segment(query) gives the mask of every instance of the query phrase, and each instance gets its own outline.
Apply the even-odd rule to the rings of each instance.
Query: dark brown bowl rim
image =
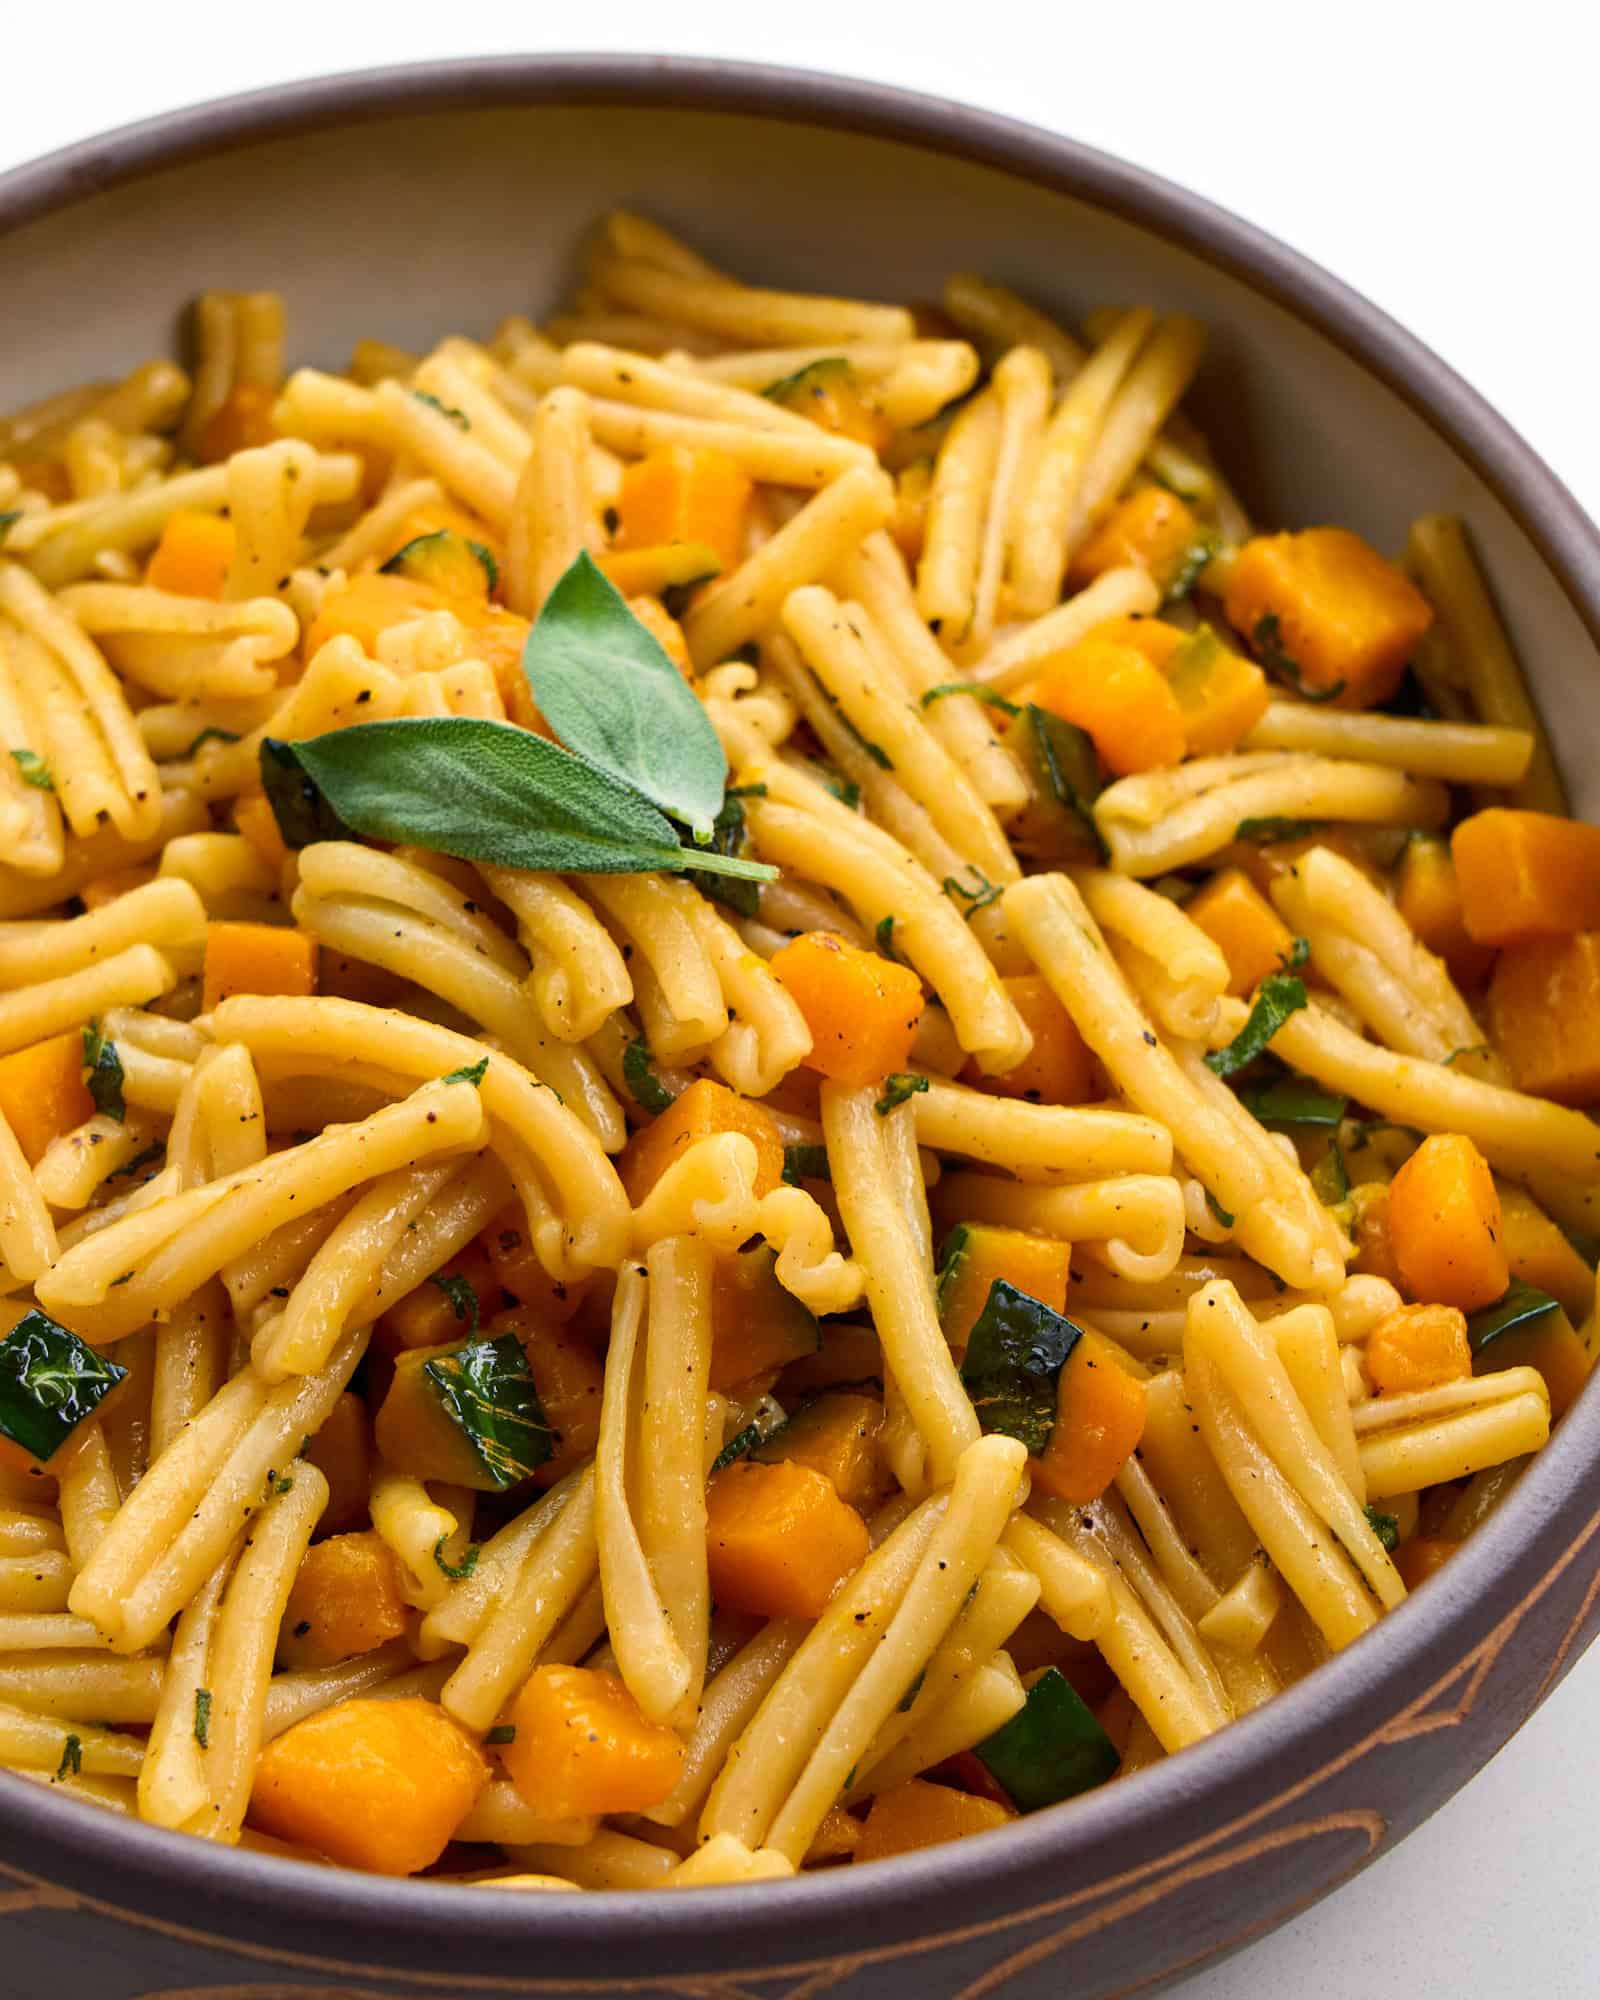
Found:
[[[577,54],[492,57],[391,67],[296,82],[176,110],[56,152],[0,175],[0,235],[114,186],[253,142],[410,113],[555,103],[691,109],[837,128],[959,157],[1088,202],[1212,263],[1333,341],[1400,398],[1475,470],[1543,558],[1591,636],[1600,644],[1600,532],[1538,455],[1451,367],[1366,298],[1275,238],[1194,193],[1079,142],[966,104],[838,75],[711,59],[641,55]],[[758,1896],[707,1888],[664,1897],[621,1891],[570,1897],[474,1897],[471,1956],[497,1986],[533,1942],[562,1955],[575,1990],[585,1985],[583,1949],[625,1932],[642,1948],[629,1957],[665,1977],[698,1960],[808,1963],[829,1952],[828,1918],[853,1931],[877,1918],[886,1941],[930,1924],[929,1946],[956,1913],[1000,1918],[1043,1862],[1068,1885],[1074,1864],[1146,1830],[1154,1851],[1162,1823],[1206,1794],[1248,1801],[1313,1770],[1321,1737],[1354,1740],[1363,1716],[1386,1717],[1385,1684],[1420,1691],[1448,1673],[1506,1612],[1508,1577],[1538,1580],[1530,1552],[1552,1564],[1580,1524],[1577,1511],[1600,1456],[1600,1387],[1591,1384],[1509,1500],[1423,1593],[1313,1675],[1219,1734],[1138,1776],[985,1838],[981,1872],[964,1846],[926,1850],[886,1864],[765,1885]],[[198,1935],[227,1936],[247,1908],[257,1935],[270,1922],[283,1943],[347,1936],[349,1949],[431,1981],[452,1973],[464,1991],[479,1980],[452,1958],[464,1906],[459,1888],[329,1870],[136,1826],[0,1772],[0,1815],[10,1857],[23,1864],[30,1837],[87,1867],[128,1913],[180,1890]]]

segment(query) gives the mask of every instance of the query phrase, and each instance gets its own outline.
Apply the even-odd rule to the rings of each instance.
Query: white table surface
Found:
[[[672,9],[620,0],[580,13],[581,33],[564,32],[553,8],[479,0],[469,9],[279,0],[261,11],[174,0],[148,10],[90,2],[64,34],[59,10],[0,7],[0,61],[10,83],[0,127],[0,169],[137,117],[294,77],[395,62],[541,48],[724,55],[863,75],[964,100],[1068,133],[1183,182],[1292,243],[1381,304],[1464,373],[1543,454],[1593,514],[1600,515],[1600,397],[1595,396],[1593,84],[1573,30],[1584,8],[1527,0],[1508,10],[1427,0],[1350,0],[1316,10],[1290,0],[1137,0],[1093,9],[1056,0],[985,0],[981,8],[810,0],[784,8],[702,4]],[[1182,1985],[1183,2000],[1394,2000],[1529,1993],[1565,2000],[1600,1992],[1600,1908],[1592,1852],[1600,1788],[1600,1647],[1595,1650],[1495,1762],[1394,1855],[1238,1959]]]

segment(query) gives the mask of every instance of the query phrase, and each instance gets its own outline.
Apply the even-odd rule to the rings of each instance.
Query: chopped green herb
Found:
[[[824,779],[825,788],[849,810],[854,811],[859,808],[861,796],[860,786],[854,781],[833,775]]]
[[[80,1776],[82,1765],[82,1752],[81,1739],[74,1733],[68,1732],[65,1737],[62,1756],[55,1775],[55,1782],[63,1781],[67,1776]]]
[[[125,1120],[124,1069],[114,1043],[102,1033],[97,1019],[91,1019],[82,1033],[83,1059],[87,1071],[86,1084],[98,1113],[120,1122]]]
[[[1187,597],[1202,573],[1217,553],[1220,546],[1220,538],[1214,534],[1203,534],[1185,553],[1166,593],[1165,602],[1171,604]]]
[[[1519,1278],[1513,1278],[1507,1291],[1501,1299],[1469,1316],[1467,1320],[1468,1339],[1473,1352],[1477,1354],[1498,1337],[1516,1328],[1523,1327],[1557,1309],[1557,1301],[1548,1294]]]
[[[1224,1048],[1207,1054],[1203,1061],[1216,1074],[1226,1078],[1259,1057],[1293,1013],[1308,1005],[1305,983],[1285,972],[1266,975],[1259,985],[1250,1014],[1236,1037]]]
[[[269,1472],[267,1484],[269,1497],[281,1497],[293,1489],[294,1483],[293,1477],[287,1474],[279,1475]]]
[[[1351,1185],[1343,1151],[1337,1136],[1332,1136],[1323,1156],[1311,1170],[1308,1179],[1319,1200],[1325,1207],[1336,1208],[1349,1196]]]
[[[961,1370],[963,1383],[986,1432],[997,1432],[1019,1439],[1034,1458],[1044,1453],[1057,1418],[1060,1371],[1083,1333],[1074,1322],[1001,1278],[992,1283],[984,1307],[971,1330]]]
[[[488,1056],[484,1056],[475,1063],[462,1066],[444,1075],[440,1081],[447,1083],[467,1083],[480,1088],[487,1071]]]
[[[1310,703],[1323,704],[1333,701],[1345,690],[1346,682],[1342,679],[1326,689],[1312,688],[1306,684],[1299,664],[1284,651],[1280,621],[1276,613],[1266,613],[1257,622],[1252,633],[1252,641],[1262,665]]]
[[[925,709],[938,701],[952,695],[966,695],[1011,717],[1015,717],[1021,712],[1018,704],[1012,702],[990,685],[977,681],[953,681],[939,684],[925,691],[919,698],[919,705]]]
[[[1235,828],[1234,837],[1236,841],[1262,844],[1306,838],[1319,833],[1326,823],[1312,819],[1296,818],[1276,815],[1246,817]]]
[[[10,753],[25,784],[33,788],[53,792],[55,788],[53,776],[47,763],[41,755],[29,748],[12,748]]]
[[[875,941],[878,952],[887,958],[898,961],[898,957],[893,944],[893,934],[898,918],[891,912],[881,918],[875,928]]]
[[[1122,1760],[1106,1732],[1059,1668],[1050,1667],[1031,1685],[1024,1706],[996,1732],[976,1746],[975,1753],[1021,1812],[1031,1813],[1077,1795],[1109,1780],[1116,1772]]]
[[[1014,824],[1017,844],[1030,853],[1049,862],[1102,860],[1107,853],[1093,814],[1093,803],[1101,789],[1100,768],[1093,741],[1084,730],[1031,703],[1023,708],[1007,734],[1007,750],[1017,757],[1027,779],[1032,799]]]
[[[912,1708],[926,1681],[927,1669],[925,1665],[915,1676],[897,1706],[897,1713],[906,1713]]]
[[[856,371],[845,356],[818,357],[818,359],[768,385],[759,392],[766,399],[787,403],[797,394],[817,396],[825,393],[832,382],[854,383]]]
[[[742,1429],[726,1443],[713,1461],[710,1470],[713,1475],[747,1454],[762,1442],[765,1434],[759,1421],[753,1421]]]
[[[968,906],[963,913],[968,922],[979,911],[997,901],[1004,892],[1003,886],[992,882],[974,865],[971,872],[976,876],[979,886],[971,889],[952,876],[943,879],[942,887],[947,895],[965,901]]]
[[[1278,965],[1280,970],[1290,972],[1300,969],[1306,964],[1310,955],[1310,947],[1309,940],[1303,937],[1295,937],[1291,942],[1289,950],[1279,956]]]
[[[1243,1086],[1239,1091],[1240,1102],[1261,1124],[1321,1127],[1337,1127],[1346,1115],[1347,1099],[1325,1092],[1311,1080],[1295,1073],[1267,1083]]]
[[[464,431],[469,431],[471,427],[470,420],[465,412],[454,406],[447,405],[438,397],[424,390],[413,389],[411,393],[418,401],[432,408]]]
[[[1207,1208],[1222,1226],[1229,1229],[1234,1227],[1236,1220],[1234,1215],[1223,1208],[1209,1188],[1204,1191]]]
[[[928,1077],[915,1073],[904,1072],[890,1074],[885,1080],[884,1094],[876,1101],[875,1110],[880,1117],[885,1117],[914,1095],[926,1092],[930,1087]]]
[[[672,1094],[654,1073],[653,1060],[647,1039],[641,1035],[632,1040],[625,1051],[623,1061],[624,1080],[636,1103],[643,1109],[652,1113],[659,1113],[669,1108],[675,1100]]]
[[[450,1536],[441,1534],[433,1548],[433,1558],[438,1568],[451,1580],[460,1581],[469,1578],[475,1573],[481,1552],[478,1545],[471,1544],[464,1550],[460,1564],[451,1564],[443,1553]]]
[[[441,1291],[450,1304],[455,1319],[466,1327],[467,1338],[475,1333],[480,1322],[480,1302],[474,1286],[465,1276],[437,1272],[431,1275],[428,1281]]]
[[[1473,1045],[1465,1045],[1452,1050],[1443,1060],[1443,1066],[1451,1068],[1460,1058],[1484,1056],[1490,1053],[1490,1045],[1485,1042]]]
[[[212,1691],[203,1687],[196,1687],[194,1695],[194,1710],[193,1733],[196,1741],[202,1749],[208,1748],[209,1728],[213,1702]]]
[[[0,1344],[0,1434],[42,1463],[48,1462],[81,1422],[90,1417],[105,1397],[125,1376],[128,1370],[106,1358],[36,1307],[27,1311]]]
[[[884,771],[892,771],[894,767],[892,760],[882,746],[864,736],[849,717],[839,706],[830,694],[829,701],[833,706],[838,720],[861,749]]]
[[[22,516],[22,509],[0,510],[0,545],[3,545],[8,536],[11,529]]]
[[[502,1490],[528,1477],[553,1454],[554,1438],[537,1395],[522,1345],[509,1333],[495,1340],[475,1339],[452,1354],[442,1354],[423,1364],[422,1371],[450,1419],[458,1426],[486,1475]]]
[[[783,1180],[790,1185],[798,1185],[806,1178],[832,1181],[826,1145],[795,1144],[784,1146]]]
[[[506,1745],[515,1741],[517,1734],[516,1725],[497,1725],[488,1732],[485,1738],[486,1744],[496,1746]]]
[[[1398,1517],[1383,1512],[1369,1504],[1364,1511],[1370,1527],[1384,1549],[1391,1553],[1397,1548],[1400,1538]]]
[[[208,726],[200,731],[187,747],[184,756],[191,758],[208,742],[213,740],[224,743],[233,743],[241,740],[240,734],[215,726]]]

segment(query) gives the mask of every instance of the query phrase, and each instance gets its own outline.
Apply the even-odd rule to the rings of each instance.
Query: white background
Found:
[[[729,56],[852,73],[969,101],[1067,133],[1181,181],[1294,244],[1385,307],[1481,388],[1600,517],[1600,399],[1595,394],[1594,74],[1576,40],[1583,0],[1527,0],[1491,8],[1479,0],[1347,0],[1315,8],[1302,0],[1116,0],[1093,11],[1072,0],[989,0],[962,8],[816,0],[762,7],[619,0],[569,11],[477,0],[469,7],[282,0],[260,10],[181,0],[146,9],[97,0],[76,8],[0,6],[1,170],[59,145],[189,102],[311,74],[412,60],[536,49],[638,51]],[[1394,2000],[1531,1993],[1553,2000],[1600,1994],[1600,1907],[1593,1854],[1600,1815],[1600,1647],[1594,1651],[1499,1759],[1401,1849],[1320,1906],[1222,1968],[1183,1984],[1180,2000]]]

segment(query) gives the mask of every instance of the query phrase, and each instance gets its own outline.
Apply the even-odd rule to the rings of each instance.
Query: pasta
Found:
[[[1497,1507],[1581,1389],[1596,1342],[1585,1241],[1600,1218],[1598,838],[1571,821],[1543,727],[1461,523],[1429,516],[1394,563],[1342,527],[1256,533],[1183,407],[1206,331],[1150,304],[1090,311],[1075,331],[984,277],[953,276],[935,334],[906,306],[749,286],[646,217],[617,211],[591,232],[569,308],[414,352],[363,339],[344,374],[288,368],[293,326],[277,293],[203,295],[190,371],[159,360],[0,420],[0,1400],[0,1765],[167,1830],[499,1891],[740,1887],[899,1851],[1066,1802],[1205,1739],[1377,1624]]]

